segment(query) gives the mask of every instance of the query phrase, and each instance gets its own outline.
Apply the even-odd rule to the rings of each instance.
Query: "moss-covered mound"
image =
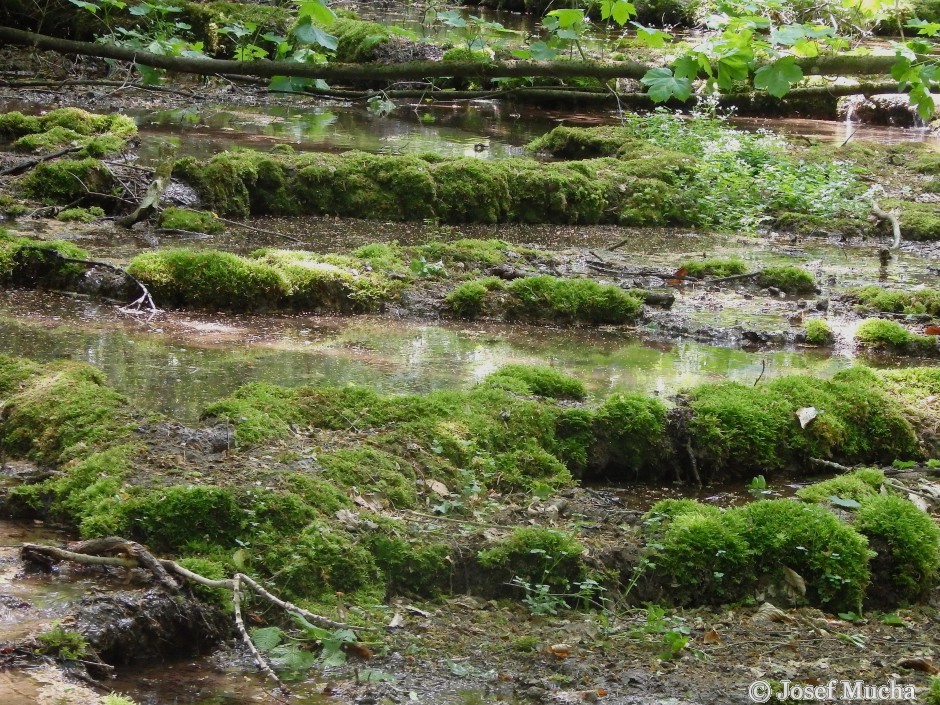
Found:
[[[832,329],[826,321],[821,319],[811,319],[806,322],[804,326],[804,334],[805,342],[810,345],[823,346],[827,346],[832,345],[835,341],[835,335]]]
[[[87,252],[68,242],[62,241],[43,242],[21,237],[17,237],[0,228],[0,286],[43,287],[61,289],[73,288],[85,270],[84,265],[67,261],[63,258],[84,259],[88,257]]]
[[[517,279],[508,283],[494,277],[475,280],[461,284],[446,296],[445,303],[452,313],[464,318],[501,317],[510,320],[541,321],[595,325],[628,323],[634,321],[642,310],[643,300],[635,294],[611,285],[603,285],[588,279],[563,279],[547,276],[536,276]]]
[[[692,447],[700,463],[745,477],[789,467],[804,467],[809,458],[840,459],[850,464],[876,461],[889,463],[899,457],[915,456],[920,452],[917,437],[905,411],[905,404],[889,395],[880,379],[863,368],[855,368],[838,374],[831,380],[820,380],[796,375],[783,377],[756,388],[733,382],[703,384],[689,392],[687,403],[692,415],[689,425]],[[803,407],[814,407],[821,413],[803,429],[795,413]]]
[[[711,277],[720,278],[747,273],[747,265],[742,259],[735,257],[731,258],[707,258],[699,260],[686,260],[679,264],[679,271],[690,277],[702,278]]]
[[[350,313],[377,310],[389,296],[388,282],[382,275],[363,271],[363,263],[354,258],[316,254],[302,251],[260,250],[247,257],[211,250],[175,249],[143,253],[134,258],[127,270],[148,287],[160,305],[240,311],[277,308]]]
[[[924,288],[909,290],[892,290],[877,286],[867,286],[848,290],[844,296],[850,301],[856,301],[864,310],[908,314],[929,314],[933,316],[940,316],[940,289]]]
[[[545,586],[558,593],[591,578],[582,545],[565,531],[533,526],[485,540],[452,535],[453,524],[417,530],[384,511],[458,511],[466,503],[478,507],[503,493],[521,491],[546,496],[573,484],[575,475],[594,471],[624,479],[674,477],[674,463],[685,463],[686,433],[661,401],[637,395],[618,395],[591,406],[572,401],[583,393],[576,381],[548,370],[514,366],[470,389],[387,397],[359,387],[289,389],[253,383],[206,410],[207,428],[174,430],[175,425],[139,416],[87,366],[65,363],[46,365],[0,357],[0,449],[7,458],[33,458],[57,471],[47,479],[10,490],[5,506],[12,512],[70,522],[85,537],[119,534],[138,540],[163,553],[183,555],[214,574],[246,569],[296,599],[334,600],[336,591],[371,602],[396,592],[430,596],[449,589],[456,542],[467,540],[483,593],[498,594],[509,581],[525,592]],[[907,596],[919,595],[936,577],[923,522],[904,507],[872,505],[871,516],[859,513],[858,532],[819,506],[790,502],[763,502],[727,513],[684,499],[657,505],[649,518],[649,549],[657,551],[652,573],[677,603],[732,600],[781,581],[784,567],[802,576],[808,601],[836,609],[856,608],[869,577],[868,538],[893,569],[914,552],[923,559],[900,577],[880,575],[881,563],[872,563],[875,584],[902,579]],[[853,373],[853,386],[871,388],[854,396],[839,387],[824,388],[829,397],[815,399],[830,421],[836,459],[862,432],[884,445],[876,419],[888,424],[892,403],[873,373]],[[917,397],[940,386],[934,370],[891,380],[892,390]],[[185,456],[209,453],[197,438],[226,429],[222,452],[192,466]],[[804,403],[795,390],[812,393],[819,381],[796,377],[782,395],[795,406]],[[747,431],[747,421],[729,416],[718,421],[725,439]],[[839,404],[880,408],[852,417]],[[740,475],[740,460],[724,460],[723,473]],[[799,432],[780,425],[777,430],[790,444]],[[913,429],[899,425],[889,431],[901,439]],[[863,483],[880,479],[868,472],[856,474]],[[858,424],[838,437],[838,423]],[[845,496],[851,487],[821,489]],[[860,491],[863,510],[872,496]]]
[[[887,200],[882,204],[883,208],[900,211],[898,217],[902,238],[906,240],[923,241],[933,241],[940,240],[940,208],[937,204],[906,201]]]
[[[78,108],[60,108],[40,116],[26,115],[16,111],[0,115],[0,141],[12,141],[15,151],[47,153],[66,147],[81,147],[80,156],[98,157],[119,151],[124,148],[129,140],[137,134],[136,125],[132,119],[118,114],[93,114]]]
[[[659,168],[652,159],[601,159],[567,163],[544,164],[526,159],[487,161],[465,158],[426,161],[416,156],[373,155],[357,152],[339,154],[264,154],[253,150],[223,153],[204,163],[191,158],[178,161],[174,173],[194,186],[211,209],[223,215],[245,216],[250,214],[327,215],[394,220],[438,220],[451,223],[472,222],[492,223],[501,222],[608,223],[646,225],[691,223],[691,204],[673,182],[673,171]]]
[[[940,352],[936,336],[926,336],[913,333],[896,321],[881,319],[867,319],[860,324],[856,330],[855,337],[860,345],[869,349],[904,356],[915,356],[930,357],[937,356]]]

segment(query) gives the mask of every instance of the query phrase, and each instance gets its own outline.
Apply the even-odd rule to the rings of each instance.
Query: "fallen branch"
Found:
[[[898,249],[901,241],[900,223],[896,215],[890,212],[887,212],[880,208],[877,202],[873,199],[872,202],[872,212],[879,221],[887,221],[891,224],[894,240],[891,249]]]
[[[45,154],[0,171],[0,176],[10,176],[20,174],[31,169],[44,162],[75,152],[79,151],[84,148],[80,146],[74,146],[51,153]]]
[[[121,307],[121,310],[127,311],[133,308],[138,311],[145,305],[153,315],[161,311],[157,308],[147,287],[135,277],[119,266],[105,262],[76,258],[67,257],[54,250],[35,248],[45,253],[51,254],[61,261],[71,263],[82,264],[87,266],[102,267],[112,270],[124,276],[138,287],[142,293],[140,297],[134,301]]]
[[[244,643],[249,650],[258,667],[267,677],[275,682],[283,695],[289,696],[290,692],[279,678],[251,640],[250,636],[244,624],[241,609],[241,597],[240,593],[241,579],[241,574],[236,574],[232,586],[232,599],[235,623]]]
[[[852,471],[852,468],[835,462],[816,458],[809,458],[809,462],[815,465],[840,472],[848,472]]]
[[[421,61],[382,65],[342,63],[315,64],[291,61],[243,61],[161,55],[146,51],[109,44],[74,41],[0,26],[0,41],[58,52],[120,60],[172,71],[205,75],[226,74],[264,77],[291,76],[322,79],[329,82],[345,80],[394,80],[423,79],[448,76],[483,79],[506,77],[555,76],[560,78],[591,77],[602,79],[630,78],[642,79],[652,66],[634,61],[497,61],[482,63],[471,61]],[[896,59],[892,56],[822,56],[796,60],[805,75],[888,75]]]

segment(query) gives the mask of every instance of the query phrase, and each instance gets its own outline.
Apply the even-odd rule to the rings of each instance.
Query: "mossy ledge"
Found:
[[[450,591],[456,540],[479,572],[473,584],[484,594],[499,594],[510,577],[562,588],[595,575],[582,554],[583,544],[565,528],[519,528],[494,541],[415,529],[390,514],[442,501],[457,502],[521,491],[546,496],[594,473],[621,480],[672,478],[688,433],[704,474],[734,478],[754,471],[743,463],[756,454],[763,472],[812,456],[838,459],[918,456],[914,422],[902,413],[940,387],[940,370],[924,368],[903,376],[853,369],[832,383],[796,376],[756,390],[731,384],[703,386],[690,391],[687,404],[693,428],[712,428],[711,451],[724,450],[706,456],[698,434],[678,421],[662,401],[637,395],[616,395],[594,403],[576,403],[584,388],[556,370],[511,366],[469,390],[386,397],[358,387],[289,389],[253,383],[206,410],[206,427],[177,433],[169,422],[141,417],[89,367],[72,363],[40,364],[0,356],[0,443],[5,457],[35,459],[56,471],[51,478],[10,489],[5,504],[7,511],[68,522],[84,537],[118,534],[145,543],[160,553],[181,555],[212,573],[247,570],[296,600],[330,602],[340,590],[351,600],[373,602],[397,593],[430,596]],[[808,602],[835,609],[856,609],[868,585],[895,585],[900,599],[918,600],[936,581],[936,537],[915,511],[896,502],[867,505],[871,494],[863,489],[857,529],[820,507],[792,501],[761,502],[725,513],[690,501],[671,503],[647,538],[657,566],[640,588],[645,596],[670,589],[669,601],[684,603],[734,600],[773,579],[782,564],[804,577]],[[197,438],[234,428],[223,463],[187,464],[173,438],[192,456],[203,452]],[[826,411],[805,430],[799,428],[794,409],[812,403]],[[914,553],[924,559],[900,575],[895,569]],[[868,548],[879,540],[890,546],[873,562]],[[759,455],[745,439],[754,436],[768,446]],[[877,482],[878,476],[859,474],[861,482]]]
[[[673,173],[668,167],[658,171],[652,159],[600,159],[574,162],[544,163],[528,159],[489,161],[468,158],[442,159],[435,157],[376,155],[357,152],[338,154],[291,154],[281,150],[273,154],[247,150],[225,152],[205,162],[186,157],[175,164],[174,175],[195,187],[206,206],[221,215],[243,217],[250,215],[325,215],[401,221],[430,219],[448,223],[487,223],[508,222],[578,224],[611,223],[625,225],[692,225],[693,205],[673,182]]]

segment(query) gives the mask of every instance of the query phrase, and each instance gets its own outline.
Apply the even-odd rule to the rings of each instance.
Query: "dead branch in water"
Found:
[[[887,221],[891,224],[894,240],[891,249],[898,249],[901,241],[901,234],[899,220],[895,214],[883,210],[873,198],[872,201],[872,212],[879,221]]]

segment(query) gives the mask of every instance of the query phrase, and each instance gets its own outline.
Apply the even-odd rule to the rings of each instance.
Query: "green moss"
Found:
[[[32,377],[40,373],[41,368],[39,364],[23,358],[16,358],[0,354],[0,403],[4,402],[7,397],[21,388],[23,384]]]
[[[318,459],[324,470],[324,476],[339,487],[376,494],[384,498],[395,508],[412,508],[417,506],[417,498],[414,469],[402,459],[376,448],[356,448],[321,454]]]
[[[215,546],[236,548],[236,541],[246,529],[249,516],[238,504],[230,489],[211,486],[184,486],[180,485],[148,492],[125,503],[123,512],[130,537],[146,544],[155,552],[174,552],[190,547]]]
[[[505,221],[510,210],[511,194],[507,173],[494,169],[480,160],[467,157],[435,163],[430,167],[436,186],[438,201],[435,205],[437,217],[444,223],[466,223],[470,222],[495,223]]]
[[[531,585],[548,585],[556,589],[563,589],[583,575],[585,568],[582,559],[583,547],[572,535],[559,530],[539,528],[517,528],[507,537],[492,547],[479,552],[478,557],[481,565],[511,578],[517,577]]]
[[[672,586],[672,601],[679,604],[701,604],[705,602],[726,602],[740,596],[744,588],[754,584],[753,556],[751,548],[736,526],[720,513],[693,512],[680,513],[667,524],[654,554],[655,572],[663,584]]]
[[[936,355],[939,351],[935,337],[919,335],[912,333],[899,323],[891,320],[881,319],[869,319],[862,322],[856,330],[855,336],[860,345],[870,349],[879,350],[900,355],[920,355],[929,356]]]
[[[28,196],[53,204],[57,203],[94,202],[96,198],[93,193],[109,194],[116,185],[114,178],[109,170],[99,160],[89,157],[85,159],[48,161],[41,163],[32,169],[21,182],[24,193]]]
[[[923,288],[911,290],[890,290],[877,286],[868,286],[847,291],[846,296],[867,308],[878,311],[894,313],[915,314],[922,314],[926,313],[935,316],[940,316],[940,290],[928,288]]]
[[[507,183],[511,184],[509,220],[526,223],[596,223],[602,221],[607,203],[607,185],[594,171],[575,164],[561,162],[547,165],[528,160],[502,160],[496,164],[505,171]]]
[[[925,696],[925,701],[926,705],[940,705],[940,677],[931,677],[929,689]],[[940,18],[940,6],[935,11],[934,16]],[[919,14],[916,16],[920,17],[923,16]]]
[[[325,516],[334,516],[338,510],[351,508],[354,504],[341,489],[322,477],[295,474],[286,479],[286,483],[292,492],[303,498],[304,502]]]
[[[643,515],[643,523],[647,525],[658,526],[680,517],[689,515],[711,517],[716,517],[721,514],[721,510],[713,505],[707,504],[688,498],[659,500]]]
[[[86,269],[83,264],[65,262],[62,258],[87,259],[89,253],[71,243],[63,241],[41,241],[15,237],[0,230],[0,284],[27,287],[70,288],[74,286]]]
[[[266,546],[260,559],[266,569],[277,576],[279,586],[288,596],[315,599],[331,595],[337,591],[351,593],[365,589],[372,589],[374,599],[381,600],[384,596],[384,577],[378,567],[372,554],[356,537],[341,529],[323,522],[318,521],[312,523],[290,541],[278,540]]]
[[[641,299],[613,285],[602,285],[587,279],[566,280],[543,275],[513,280],[505,289],[511,294],[507,309],[509,317],[531,320],[552,320],[564,323],[607,324],[621,324],[633,321],[641,311],[643,304]]]
[[[267,440],[287,435],[290,425],[300,420],[299,411],[295,405],[296,391],[286,388],[259,382],[240,387],[234,394],[207,407],[202,414],[203,418],[215,418],[225,420],[235,424],[235,439],[237,444],[241,446],[257,445]]]
[[[765,267],[757,276],[757,281],[760,287],[775,287],[789,294],[814,293],[817,289],[815,276],[810,272],[802,268],[788,265]]]
[[[529,143],[526,148],[530,152],[545,152],[556,158],[565,159],[588,159],[615,156],[624,144],[636,140],[632,130],[626,127],[612,126],[589,128],[559,126]]]
[[[886,201],[881,204],[884,209],[899,210],[898,220],[900,225],[902,239],[906,240],[923,241],[933,241],[940,240],[940,208],[937,204],[906,201]]]
[[[222,580],[229,577],[225,566],[218,561],[194,556],[180,558],[177,562],[186,569],[211,580]],[[231,592],[223,588],[214,588],[202,585],[196,582],[189,582],[190,587],[194,595],[203,600],[221,607],[227,607],[231,601]]]
[[[187,209],[168,207],[163,210],[159,218],[159,227],[167,229],[201,233],[216,234],[224,231],[224,225],[214,213],[203,211],[195,211]]]
[[[763,500],[730,511],[739,522],[755,556],[759,557],[758,570],[783,583],[782,566],[786,566],[804,578],[810,603],[823,605],[835,611],[859,611],[863,596],[870,579],[868,542],[864,536],[819,505],[798,503],[787,500]]]
[[[893,495],[880,495],[864,499],[855,521],[855,528],[867,537],[872,547],[878,554],[874,561],[874,572],[887,597],[899,603],[911,603],[925,598],[936,584],[940,567],[940,530],[931,517],[904,498]]]
[[[557,399],[583,400],[587,394],[583,383],[575,378],[548,367],[516,364],[505,366],[489,375],[483,383],[499,387],[503,382],[507,382],[514,392],[520,388],[514,383],[521,382],[528,394]]]
[[[687,276],[699,278],[713,277],[720,278],[747,273],[747,264],[740,258],[733,257],[731,258],[710,258],[699,260],[687,260],[682,262],[679,267],[680,271],[684,270]]]
[[[386,581],[386,595],[403,594],[427,598],[433,598],[449,590],[453,565],[450,559],[450,548],[445,544],[421,541],[409,538],[402,524],[391,519],[384,519],[379,522],[379,528],[369,533],[364,539]]]
[[[696,455],[712,468],[730,470],[740,477],[788,468],[806,468],[807,458],[832,458],[844,463],[890,462],[897,457],[919,457],[918,444],[913,428],[905,415],[903,406],[889,397],[876,378],[863,379],[848,373],[826,381],[798,375],[785,376],[761,387],[754,388],[731,382],[701,385],[690,392],[690,406],[694,414],[689,427]],[[797,421],[796,410],[811,406],[822,412],[804,430]]]
[[[165,306],[188,306],[235,311],[272,308],[288,293],[288,285],[282,273],[264,262],[246,258],[226,252],[173,249],[141,253],[131,261],[127,271],[148,286],[158,305]]]
[[[396,243],[372,243],[360,247],[353,251],[353,256],[367,263],[374,270],[378,272],[403,272],[406,268],[404,249]]]
[[[511,254],[517,256],[523,254],[535,254],[536,251],[523,247],[512,245],[505,241],[497,239],[468,239],[464,238],[451,242],[431,242],[417,247],[413,250],[416,256],[422,256],[429,260],[442,260],[446,266],[451,266],[456,263],[462,263],[469,267],[478,268],[489,267],[505,263]]]
[[[89,653],[89,647],[83,635],[79,632],[65,629],[58,623],[50,629],[42,632],[35,637],[39,643],[38,653],[45,656],[69,660],[80,659]]]
[[[0,138],[7,140],[11,140],[24,135],[41,132],[43,128],[43,124],[38,116],[28,116],[18,111],[14,111],[0,115]]]
[[[92,453],[100,446],[118,441],[127,435],[131,418],[125,398],[105,386],[103,375],[89,366],[67,362],[47,367],[44,374],[31,378],[24,388],[7,398],[0,426],[0,450],[14,457],[28,457],[50,463],[58,462]]]
[[[57,220],[65,222],[74,222],[89,223],[100,219],[105,216],[105,212],[101,207],[93,206],[90,208],[70,208],[60,211],[56,216]]]
[[[506,491],[516,491],[521,490],[530,491],[540,488],[561,489],[573,485],[573,479],[570,471],[559,459],[533,442],[525,442],[520,448],[504,453],[496,454],[493,458],[494,477],[490,480],[491,486]]]
[[[326,29],[337,38],[336,60],[343,62],[365,62],[372,61],[375,56],[375,48],[380,44],[388,40],[390,36],[389,29],[382,24],[345,17],[339,17]]]
[[[833,344],[835,340],[835,336],[829,324],[824,319],[809,319],[804,325],[804,330],[805,340],[809,345],[828,346]]]
[[[590,450],[589,466],[603,476],[620,481],[633,481],[654,477],[667,465],[668,445],[666,430],[667,409],[660,400],[639,394],[618,394],[607,399],[595,412],[593,424],[594,443]]]
[[[832,496],[844,499],[849,499],[859,502],[876,495],[886,480],[882,471],[875,469],[861,469],[801,488],[796,493],[797,497],[809,502],[820,503],[828,502]]]
[[[455,314],[463,318],[472,319],[479,317],[487,313],[487,296],[490,291],[501,289],[505,286],[503,281],[494,277],[490,277],[462,283],[445,296],[444,302],[446,307]]]

